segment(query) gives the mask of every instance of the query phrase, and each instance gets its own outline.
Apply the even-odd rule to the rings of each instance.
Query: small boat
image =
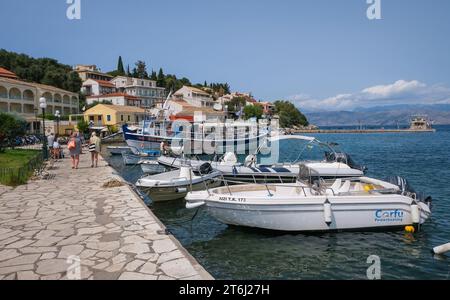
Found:
[[[300,136],[295,136],[279,136],[270,138],[271,142],[282,140],[297,140],[305,142],[304,148],[309,149],[312,147],[320,148],[324,159],[313,161],[309,160],[290,163],[262,164],[256,164],[256,154],[247,156],[244,163],[239,163],[235,154],[230,152],[226,153],[222,158],[217,161],[211,162],[212,167],[217,170],[222,172],[224,178],[229,181],[250,182],[254,182],[289,183],[296,182],[300,169],[301,164],[304,164],[315,171],[320,177],[325,179],[343,177],[353,177],[364,176],[364,173],[367,169],[363,166],[357,165],[348,153],[338,152],[330,145],[323,143],[312,137]],[[195,169],[199,166],[207,162],[206,160],[180,158],[174,157],[162,156],[158,158],[158,162],[163,165],[172,168],[177,168],[181,165],[190,165]],[[305,151],[301,148],[300,153]]]
[[[110,153],[112,155],[121,155],[123,153],[132,153],[132,151],[130,147],[126,146],[108,146],[107,149]]]
[[[196,175],[193,173],[192,168],[183,166],[178,170],[168,172],[144,177],[140,179],[136,182],[136,186],[150,197],[155,202],[169,201],[172,200],[183,199],[189,191],[196,191],[203,190],[214,187],[221,186],[221,181],[217,179],[222,173],[213,170],[209,164],[205,164],[200,167],[201,175]]]
[[[305,181],[300,178],[295,184],[246,184],[220,187],[198,192],[190,192],[186,197],[186,207],[191,209],[204,206],[209,214],[218,220],[226,224],[282,231],[333,231],[390,228],[403,228],[409,225],[418,226],[426,221],[431,215],[431,197],[422,198],[405,184],[399,185],[367,177],[345,179]],[[312,172],[307,167],[303,165],[303,171]]]
[[[148,174],[157,174],[162,173],[166,171],[166,168],[162,165],[157,162],[158,161],[152,160],[142,160],[137,163],[140,165],[143,172],[143,173]]]
[[[155,150],[148,150],[144,152],[140,152],[139,154],[123,153],[122,154],[123,160],[125,165],[135,165],[139,164],[139,162],[146,160],[153,160],[160,155],[160,152]]]

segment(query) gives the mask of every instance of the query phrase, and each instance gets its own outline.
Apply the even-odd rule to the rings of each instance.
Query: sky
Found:
[[[27,54],[36,57],[52,57],[66,64],[96,64],[103,72],[116,69],[119,54],[131,68],[137,60],[144,60],[150,69],[163,68],[165,72],[188,78],[195,83],[212,82],[228,82],[234,91],[251,92],[258,100],[289,99],[305,110],[350,110],[355,108],[394,104],[423,104],[450,103],[450,0],[381,0],[381,20],[367,19],[368,0],[182,0],[159,1],[149,0],[81,0],[81,20],[69,20],[66,15],[69,0],[0,0],[0,48]]]

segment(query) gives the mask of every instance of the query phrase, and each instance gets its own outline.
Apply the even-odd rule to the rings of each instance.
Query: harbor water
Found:
[[[432,218],[423,225],[420,232],[413,234],[400,231],[386,232],[347,232],[314,234],[282,233],[224,225],[211,217],[202,209],[194,216],[195,211],[184,209],[184,201],[154,204],[147,198],[148,204],[152,210],[171,232],[211,275],[218,279],[366,279],[367,268],[374,262],[368,263],[368,256],[377,255],[381,260],[381,279],[450,279],[450,256],[434,256],[430,250],[438,245],[450,242],[450,126],[436,126],[437,133],[336,134],[316,134],[315,137],[322,141],[339,143],[344,151],[351,154],[356,163],[368,166],[368,176],[384,179],[395,174],[407,178],[415,189],[433,197]],[[110,163],[127,181],[134,182],[143,175],[139,166],[124,166],[120,156],[106,156]],[[282,141],[280,161],[291,161],[297,158],[299,149],[294,146],[295,141]]]

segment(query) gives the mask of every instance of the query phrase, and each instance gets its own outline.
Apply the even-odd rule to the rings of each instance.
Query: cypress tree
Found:
[[[162,68],[160,68],[159,71],[157,78],[157,85],[160,87],[165,87],[165,76],[163,72]]]
[[[125,72],[123,64],[122,58],[123,57],[119,56],[118,63],[117,72],[118,70],[119,75],[125,75]]]

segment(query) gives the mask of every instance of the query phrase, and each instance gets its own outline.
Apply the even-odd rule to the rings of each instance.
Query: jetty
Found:
[[[288,132],[292,134],[309,134],[307,133],[314,134],[320,133],[323,134],[340,134],[347,133],[360,134],[383,133],[425,133],[436,132],[436,129],[290,129]]]
[[[34,280],[39,279],[87,279],[99,280],[112,279],[131,280],[214,279],[182,246],[173,236],[168,233],[165,227],[145,204],[124,181],[104,160],[100,159],[98,168],[90,168],[90,156],[84,153],[81,158],[79,170],[71,170],[70,159],[59,160],[49,171],[50,175],[47,179],[40,179],[15,188],[0,186],[0,279]]]

